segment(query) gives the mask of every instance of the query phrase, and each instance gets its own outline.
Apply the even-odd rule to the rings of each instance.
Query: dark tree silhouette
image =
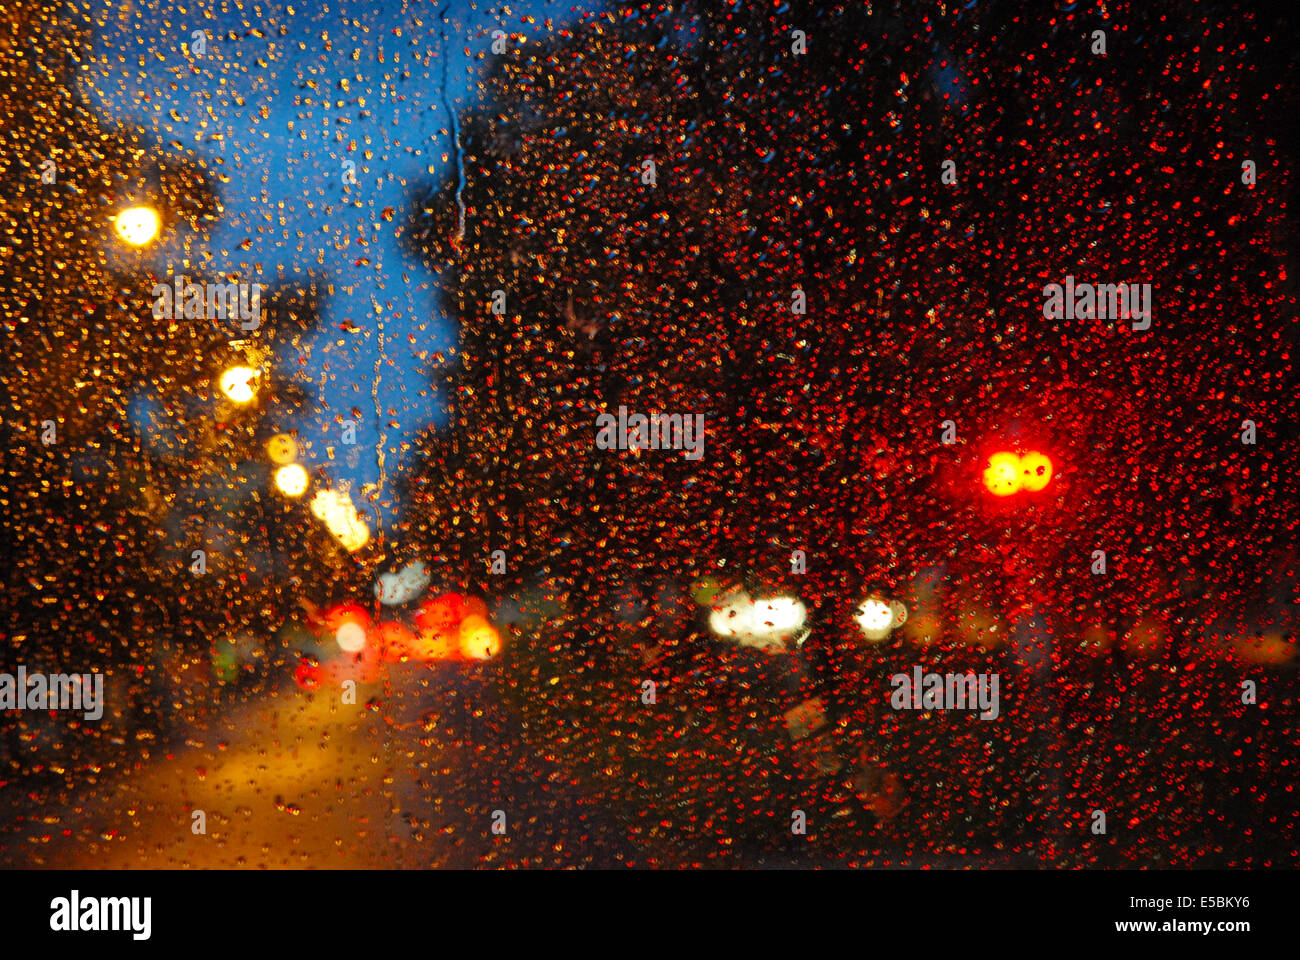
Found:
[[[543,579],[571,616],[519,639],[509,657],[513,692],[539,747],[608,784],[655,838],[687,837],[696,851],[740,835],[778,835],[791,800],[823,791],[817,776],[793,777],[774,760],[784,706],[815,693],[825,700],[840,758],[885,757],[913,800],[898,822],[905,853],[992,850],[1070,859],[1214,856],[1161,828],[1086,845],[1085,808],[1107,802],[1129,823],[1214,819],[1233,764],[1211,748],[1190,768],[1171,746],[1124,754],[1132,739],[1210,742],[1221,719],[1240,720],[1238,670],[1214,644],[1213,626],[1269,623],[1279,583],[1294,583],[1295,449],[1283,425],[1295,422],[1293,238],[1284,218],[1290,172],[1278,136],[1275,24],[1205,12],[1173,25],[1157,12],[1130,8],[1111,20],[991,3],[920,19],[901,4],[792,4],[598,16],[563,37],[496,57],[486,77],[486,106],[463,120],[464,157],[453,179],[414,201],[416,246],[443,271],[462,341],[443,371],[456,411],[449,431],[427,436],[408,489],[423,546],[470,586],[503,593]],[[758,591],[795,590],[811,607],[813,632],[795,656],[803,678],[786,690],[775,662],[738,660],[682,622],[625,629],[603,614],[625,590],[664,579],[684,585],[721,571]],[[917,661],[925,626],[882,648],[863,645],[849,614],[870,590],[901,597],[943,639],[920,655],[935,668],[982,669],[1017,678],[1002,725],[911,718],[882,709],[889,674]],[[596,449],[595,416],[619,408],[705,415],[705,458]],[[1068,276],[1092,283],[1151,283],[1155,304],[1150,330],[1121,319],[1048,319],[1043,288]],[[985,457],[1003,448],[1050,450],[1057,474],[1042,495],[996,504],[979,486]],[[636,694],[647,677],[678,691],[650,709]],[[486,577],[492,549],[510,557],[506,578]],[[1258,445],[1240,442],[1245,419],[1261,425]],[[789,574],[794,548],[807,553],[807,574]],[[1108,552],[1108,575],[1091,574],[1095,549]],[[1108,54],[1092,53],[1094,28],[1108,32]],[[826,788],[831,820],[848,787]],[[943,421],[955,421],[958,443],[941,442]],[[941,588],[925,589],[923,571],[938,567]],[[793,54],[794,30],[806,34],[809,53]],[[1294,812],[1271,835],[1294,838]],[[1268,173],[1244,184],[1243,160]]]
[[[4,122],[0,175],[6,214],[0,237],[0,319],[7,342],[0,360],[0,498],[6,517],[0,528],[0,634],[6,668],[107,673],[105,719],[100,725],[33,714],[6,719],[12,777],[57,769],[76,777],[85,765],[102,764],[111,741],[136,747],[212,698],[212,645],[237,635],[250,637],[263,666],[279,659],[273,632],[296,607],[296,592],[305,583],[314,588],[348,566],[302,506],[275,495],[263,446],[306,398],[299,381],[273,370],[275,357],[317,323],[316,281],[279,283],[264,294],[265,315],[255,331],[239,330],[238,321],[154,317],[152,287],[173,282],[165,266],[131,250],[115,235],[111,218],[129,203],[148,202],[161,214],[160,246],[202,245],[206,229],[221,213],[220,203],[196,160],[164,152],[137,130],[108,123],[81,95],[79,62],[90,47],[89,27],[60,2],[14,4],[0,30],[0,122]],[[267,370],[256,401],[241,408],[225,401],[217,386],[220,372],[238,362]],[[64,737],[87,746],[51,755],[45,748]],[[190,573],[194,549],[208,553],[205,575]],[[239,280],[185,271],[192,282]]]

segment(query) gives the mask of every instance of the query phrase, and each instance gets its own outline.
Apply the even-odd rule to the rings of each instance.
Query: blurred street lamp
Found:
[[[298,453],[297,445],[293,437],[285,433],[276,435],[267,441],[266,448],[269,459],[278,466],[286,466],[292,464],[297,459]]]
[[[153,208],[146,206],[133,206],[120,211],[115,218],[115,229],[120,239],[133,247],[142,247],[153,241],[157,237],[160,227],[160,219],[158,214]]]
[[[276,486],[282,494],[291,498],[296,498],[304,495],[309,483],[308,474],[302,466],[294,463],[280,467],[276,470],[274,476]]]
[[[908,610],[899,600],[888,600],[874,593],[859,604],[853,618],[868,641],[879,641],[888,638],[894,630],[902,626],[908,619]]]
[[[882,640],[889,636],[894,626],[894,612],[886,601],[874,596],[865,600],[859,605],[854,618],[867,640]]]
[[[235,404],[243,405],[252,401],[256,394],[253,382],[258,375],[258,371],[254,368],[243,366],[232,366],[222,372],[219,382],[220,390]]]

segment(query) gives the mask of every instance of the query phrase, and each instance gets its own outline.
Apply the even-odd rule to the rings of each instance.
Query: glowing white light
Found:
[[[893,627],[897,628],[906,623],[908,618],[908,612],[904,604],[896,600],[892,600],[889,605],[894,615]]]
[[[383,605],[399,605],[407,603],[423,592],[432,579],[428,569],[424,563],[416,561],[408,565],[399,573],[390,572],[381,574],[374,585],[375,595]]]
[[[723,637],[731,637],[748,631],[749,623],[749,613],[752,603],[747,594],[742,593],[719,605],[711,612],[709,620],[710,630],[716,635]]]
[[[115,217],[115,229],[120,239],[133,246],[142,246],[150,242],[157,236],[159,229],[159,218],[157,212],[145,205],[124,209]]]
[[[724,601],[711,613],[709,623],[711,631],[717,636],[734,640],[741,645],[759,648],[773,652],[785,652],[787,640],[803,628],[807,613],[805,605],[795,597],[779,596],[754,601],[747,593],[740,591]]]
[[[234,366],[224,371],[221,376],[219,384],[221,390],[232,402],[243,405],[249,402],[256,396],[253,382],[257,375],[257,370],[244,366]]]
[[[325,524],[331,533],[350,552],[358,550],[368,542],[370,535],[368,526],[355,509],[347,493],[331,490],[317,492],[311,503],[312,513]]]
[[[277,488],[285,495],[292,498],[301,497],[308,487],[309,480],[308,475],[304,468],[297,464],[291,464],[277,469],[274,476]]]
[[[768,599],[756,601],[750,614],[751,628],[754,632],[766,632],[776,634],[790,633],[802,627],[806,616],[806,608],[798,599],[791,597],[779,596]]]
[[[350,621],[340,625],[336,632],[336,641],[340,649],[346,653],[357,653],[364,649],[366,642],[366,632],[363,625]]]
[[[861,603],[854,618],[866,639],[874,641],[882,640],[888,637],[896,625],[896,613],[889,603],[878,597],[873,596],[868,598]]]

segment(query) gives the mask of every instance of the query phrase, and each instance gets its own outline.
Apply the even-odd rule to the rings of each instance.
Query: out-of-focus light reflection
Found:
[[[346,653],[358,653],[366,646],[366,630],[362,625],[353,621],[342,623],[337,629],[335,639],[340,649]]]
[[[430,598],[424,601],[415,615],[414,620],[417,629],[422,636],[429,638],[454,634],[459,624],[467,614],[463,597],[456,593],[447,593],[435,598]]]
[[[888,602],[878,597],[869,597],[860,604],[854,619],[862,631],[865,638],[869,640],[882,640],[889,636],[895,626],[895,612]]]
[[[133,246],[145,246],[158,235],[160,222],[158,215],[152,208],[145,206],[137,206],[125,209],[119,212],[115,219],[115,228],[118,235],[123,241]]]
[[[290,464],[276,469],[274,476],[276,485],[280,492],[286,496],[293,498],[301,497],[308,487],[309,479],[308,475],[304,468],[297,464]]]
[[[778,596],[767,599],[761,599],[755,602],[751,615],[751,630],[773,633],[789,633],[803,626],[806,614],[805,606],[795,597]]]
[[[389,572],[380,574],[374,586],[374,591],[381,604],[389,606],[399,606],[407,603],[422,593],[432,579],[427,566],[423,562],[414,561],[398,572]]]
[[[257,370],[244,366],[234,366],[223,371],[220,378],[219,385],[222,392],[233,402],[237,404],[247,404],[256,397],[253,381],[257,376]]]
[[[267,454],[272,463],[282,466],[290,465],[297,459],[298,451],[296,442],[290,434],[282,433],[271,438],[266,445]]]
[[[983,478],[986,489],[996,496],[1007,496],[1018,492],[1022,486],[1020,471],[1020,459],[1015,453],[999,452],[990,456],[988,465],[984,471]]]
[[[468,659],[485,660],[494,656],[502,649],[499,633],[482,615],[470,614],[461,623],[459,629],[459,644],[461,654]]]
[[[983,474],[983,481],[987,490],[995,496],[1007,496],[1023,491],[1036,492],[1045,489],[1053,475],[1053,463],[1047,455],[1034,451],[1023,454],[1001,451],[991,455]]]
[[[399,662],[405,659],[418,659],[420,640],[405,624],[393,621],[385,621],[379,623],[375,631],[375,636],[382,660],[393,662]]]
[[[1049,457],[1041,453],[1031,452],[1020,456],[1020,470],[1021,484],[1024,489],[1033,492],[1044,489],[1051,480],[1053,472],[1053,464]]]
[[[325,524],[333,536],[350,552],[358,550],[369,541],[370,533],[368,526],[358,514],[347,493],[333,490],[324,490],[317,493],[311,503],[312,513]]]
[[[740,598],[733,599],[716,607],[710,614],[709,621],[709,628],[716,636],[727,637],[735,636],[747,627],[747,619],[746,615],[748,599],[746,596],[744,605],[740,602]]]
[[[710,630],[717,636],[736,640],[741,645],[781,652],[785,650],[785,641],[803,627],[807,613],[805,605],[795,597],[777,596],[754,601],[747,593],[740,591],[712,610],[709,621]]]

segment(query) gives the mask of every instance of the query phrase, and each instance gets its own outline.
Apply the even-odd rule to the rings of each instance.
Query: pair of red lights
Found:
[[[995,496],[1009,496],[1022,491],[1036,492],[1045,488],[1053,476],[1053,465],[1051,459],[1044,454],[1033,451],[1021,454],[1005,451],[991,454],[983,474],[983,479],[986,489]]]

